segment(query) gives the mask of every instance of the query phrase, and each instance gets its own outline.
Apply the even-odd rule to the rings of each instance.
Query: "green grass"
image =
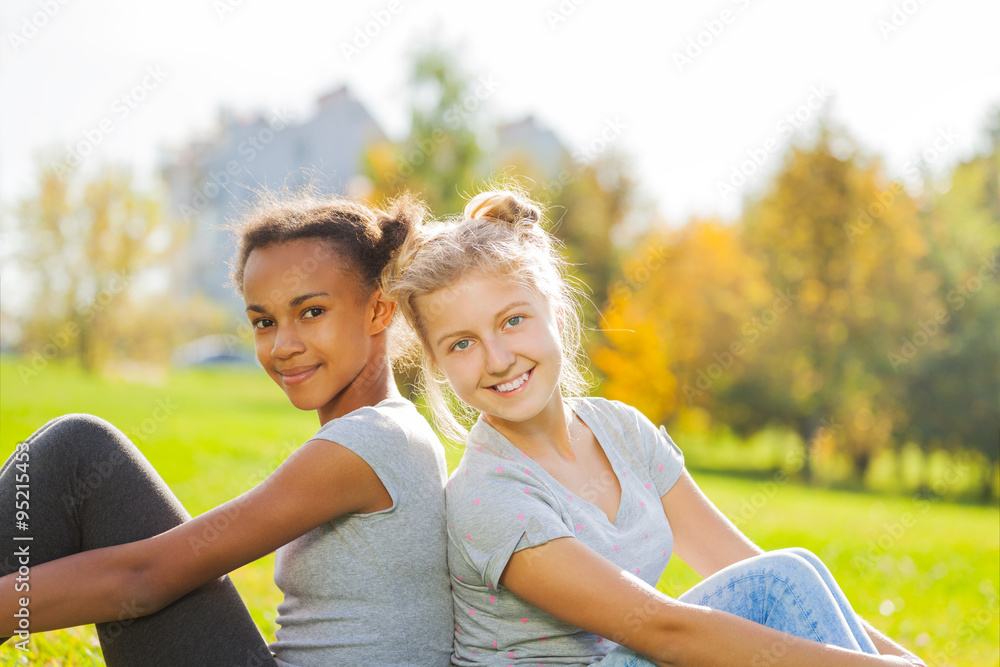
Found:
[[[999,665],[1000,511],[994,506],[960,505],[905,496],[801,488],[781,476],[758,479],[734,478],[698,471],[694,476],[712,500],[764,549],[801,545],[818,553],[831,568],[859,613],[885,632],[917,651],[933,665]],[[0,450],[5,454],[46,420],[67,412],[90,412],[110,420],[129,433],[192,514],[198,514],[242,492],[263,479],[294,447],[308,439],[318,426],[315,416],[298,412],[288,404],[279,390],[260,371],[179,371],[149,384],[88,377],[71,368],[52,363],[24,381],[17,360],[0,360]],[[93,627],[32,635],[29,654],[18,656],[10,642],[0,649],[0,664],[83,665],[103,664]],[[232,577],[266,638],[273,640],[275,611],[281,597],[273,583],[273,555],[234,571]],[[678,596],[699,578],[675,557],[660,583],[661,590]],[[462,452],[448,450],[449,463],[453,468]]]

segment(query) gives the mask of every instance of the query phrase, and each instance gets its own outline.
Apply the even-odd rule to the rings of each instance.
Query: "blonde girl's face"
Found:
[[[456,394],[462,401],[484,413],[490,423],[499,428],[503,421],[521,423],[531,420],[553,405],[562,410],[559,383],[562,359],[558,321],[547,299],[531,288],[477,272],[466,276],[453,286],[418,298],[415,305],[424,327],[425,343],[433,361],[443,372]]]

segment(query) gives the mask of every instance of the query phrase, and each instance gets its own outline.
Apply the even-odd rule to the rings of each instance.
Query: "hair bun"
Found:
[[[540,207],[525,196],[509,190],[496,190],[481,193],[473,198],[467,205],[464,212],[465,216],[470,219],[485,218],[492,219],[510,224],[526,223],[531,224],[538,224],[542,217]]]
[[[408,192],[404,192],[391,201],[387,209],[378,212],[378,224],[382,234],[380,244],[390,254],[396,251],[405,241],[420,225],[426,214],[426,205]]]

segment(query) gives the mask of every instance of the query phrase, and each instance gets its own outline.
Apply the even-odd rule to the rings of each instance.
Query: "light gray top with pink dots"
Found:
[[[449,531],[448,555],[456,620],[454,665],[575,665],[596,663],[616,644],[567,624],[530,605],[498,585],[511,554],[561,537],[574,537],[619,566],[655,587],[668,562],[674,542],[660,499],[680,477],[684,465],[682,453],[662,427],[658,428],[636,409],[619,402],[598,398],[567,399],[567,403],[592,431],[606,453],[623,492],[614,523],[596,506],[568,490],[481,418],[472,429],[460,465],[451,476],[446,490]],[[594,479],[594,488],[611,480]]]

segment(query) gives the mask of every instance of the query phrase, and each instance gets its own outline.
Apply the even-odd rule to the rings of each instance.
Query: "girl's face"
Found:
[[[532,289],[477,272],[464,277],[458,284],[416,299],[416,308],[423,323],[427,346],[434,362],[442,370],[458,397],[487,416],[490,423],[501,430],[502,422],[527,422],[555,403],[561,410],[561,395],[558,390],[562,359],[558,321],[547,299]]]
[[[249,255],[244,272],[244,294],[247,315],[254,329],[254,340],[257,359],[268,374],[284,391],[293,405],[301,410],[317,410],[322,424],[363,405],[371,405],[374,382],[388,370],[384,345],[375,344],[374,336],[384,330],[392,316],[393,304],[384,300],[379,289],[365,299],[348,265],[320,239],[302,239],[256,249]]]

